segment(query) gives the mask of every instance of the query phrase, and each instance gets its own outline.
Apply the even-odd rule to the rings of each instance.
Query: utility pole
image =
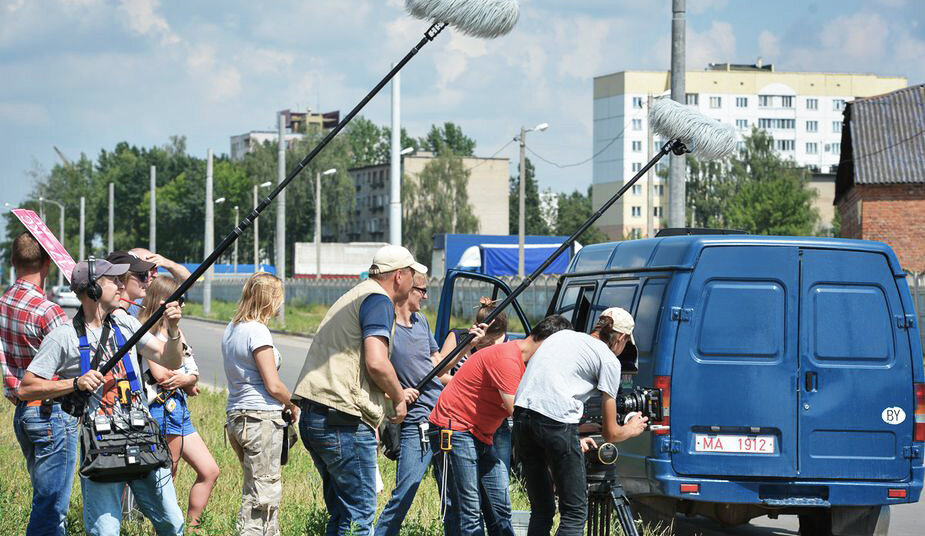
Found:
[[[254,232],[253,237],[254,242],[253,247],[253,254],[254,274],[259,270],[259,239],[258,222],[259,218],[254,218],[253,225]],[[253,206],[255,210],[258,204],[258,186],[256,183],[253,188]]]
[[[113,235],[114,231],[114,183],[110,182],[108,186],[109,201],[108,214],[108,252],[112,252],[114,249],[114,239]]]
[[[321,226],[320,222],[321,216],[321,189],[320,185],[322,176],[330,175],[336,172],[336,167],[325,171],[316,173],[315,208],[315,221],[314,238],[316,257],[316,279],[320,279],[321,275]]]
[[[150,206],[149,229],[149,249],[152,253],[156,253],[156,166],[152,165],[150,168]]]
[[[286,206],[285,197],[285,190],[281,190],[277,198],[276,241],[276,274],[283,282],[285,279],[285,210]],[[285,179],[285,156],[286,146],[284,137],[285,131],[285,117],[283,113],[278,113],[278,184],[282,184]],[[285,301],[280,308],[278,317],[281,325],[285,325]]]
[[[205,224],[204,247],[204,258],[208,256],[214,248],[214,232],[213,182],[213,163],[212,150],[208,148],[207,155],[206,186],[205,205]],[[205,316],[210,315],[211,305],[211,289],[212,277],[214,273],[214,269],[211,265],[205,273],[203,292],[203,311]]]
[[[79,255],[78,262],[85,259],[85,197],[81,195],[79,205]]]
[[[655,187],[654,180],[656,175],[654,171],[654,166],[652,166],[647,173],[647,231],[646,236],[651,239],[654,235],[654,227]],[[653,157],[654,146],[654,137],[650,122],[646,119],[647,141],[647,161],[651,161]],[[653,101],[653,96],[649,94],[647,100],[647,112],[652,109]]]
[[[685,87],[685,0],[672,0],[672,38],[671,61],[671,99],[682,104],[686,104]],[[685,206],[686,159],[684,155],[676,155],[672,152],[669,163],[669,210],[668,221],[669,227],[677,228],[685,226],[686,221]]]
[[[525,254],[524,250],[525,246],[525,184],[526,180],[525,157],[525,139],[526,129],[522,126],[520,131],[519,142],[519,185],[518,218],[518,242],[519,246],[518,251],[518,277],[523,278],[525,274],[525,262],[524,258]]]
[[[238,242],[236,239],[234,243],[233,256],[233,272],[237,275],[238,269]],[[234,204],[235,220],[235,227],[237,228],[239,224],[239,206]]]
[[[400,106],[400,73],[397,73],[392,80],[391,85],[391,136],[390,159],[390,192],[389,215],[389,242],[394,245],[401,245],[402,237],[401,175]]]

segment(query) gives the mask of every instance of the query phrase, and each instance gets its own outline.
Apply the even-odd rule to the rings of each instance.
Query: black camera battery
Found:
[[[136,446],[126,446],[125,452],[126,464],[132,465],[139,463],[139,458],[138,460],[139,452],[139,448]]]
[[[110,417],[104,415],[100,415],[94,418],[94,429],[97,434],[107,433],[112,430],[112,423]]]
[[[130,413],[130,423],[132,428],[140,429],[144,428],[146,421],[144,412],[140,410],[132,410]]]

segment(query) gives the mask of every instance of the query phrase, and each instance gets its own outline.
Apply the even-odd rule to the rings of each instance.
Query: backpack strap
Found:
[[[123,357],[121,361],[126,372],[126,376],[133,392],[137,392],[141,391],[141,386],[137,376],[134,370],[130,356],[131,352],[130,350]],[[125,340],[117,324],[113,321],[112,325],[118,346],[121,347],[125,344]]]

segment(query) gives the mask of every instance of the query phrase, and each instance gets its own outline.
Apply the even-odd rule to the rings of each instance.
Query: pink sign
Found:
[[[38,241],[61,271],[65,278],[70,281],[72,271],[76,263],[70,255],[37,214],[33,211],[25,209],[15,209],[11,211],[22,223],[26,228]]]

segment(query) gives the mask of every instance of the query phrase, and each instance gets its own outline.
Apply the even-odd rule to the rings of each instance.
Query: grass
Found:
[[[315,305],[286,304],[286,323],[282,324],[277,319],[271,322],[270,327],[301,335],[314,335],[328,310],[328,306],[319,304]],[[204,315],[202,305],[198,303],[187,303],[184,307],[184,314],[191,317],[206,318],[226,322],[231,320],[237,310],[237,303],[216,301],[212,300],[210,315]],[[467,321],[452,315],[450,322],[450,328],[468,328],[473,320]],[[432,327],[436,324],[436,311],[426,309],[422,311]]]
[[[226,393],[204,391],[202,395],[190,399],[190,408],[195,426],[206,443],[222,471],[202,521],[204,532],[210,535],[233,535],[237,512],[240,506],[242,477],[240,466],[231,448],[224,441]],[[285,536],[312,536],[323,534],[328,515],[323,505],[321,480],[304,446],[298,445],[291,450],[289,463],[282,471],[283,495],[280,517],[281,532]],[[0,467],[0,535],[22,534],[28,521],[31,503],[31,489],[23,458],[11,426],[2,426],[0,430]],[[434,479],[429,475],[421,485],[400,533],[404,536],[442,536],[442,527],[439,515],[439,496]],[[83,534],[82,507],[79,478],[75,478],[68,518],[69,534]],[[379,464],[386,489],[378,496],[379,512],[385,505],[395,484],[396,464],[380,455]],[[181,508],[185,512],[189,490],[195,475],[186,463],[181,463],[176,485]],[[152,534],[153,529],[148,521],[141,519],[123,522],[122,535],[137,536]],[[529,510],[529,504],[521,485],[515,482],[512,486],[512,505],[515,510]],[[7,403],[0,403],[0,419],[7,424],[12,422],[14,407]],[[670,531],[646,528],[644,536],[668,536]]]

